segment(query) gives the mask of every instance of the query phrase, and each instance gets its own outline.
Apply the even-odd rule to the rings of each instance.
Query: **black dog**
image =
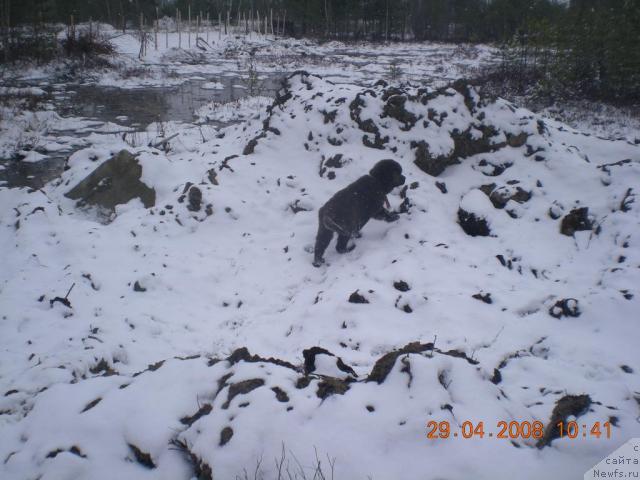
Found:
[[[313,265],[317,267],[324,263],[323,255],[331,240],[334,232],[338,234],[336,249],[339,253],[345,253],[352,250],[356,246],[347,247],[349,239],[358,235],[361,228],[372,218],[389,222],[397,220],[400,215],[388,211],[383,207],[387,200],[385,196],[396,187],[402,185],[405,181],[400,164],[393,160],[388,159],[377,162],[370,172],[338,192],[319,209],[319,226],[315,244]]]

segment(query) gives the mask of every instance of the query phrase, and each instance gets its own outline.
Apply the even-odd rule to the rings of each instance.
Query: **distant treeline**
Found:
[[[262,31],[294,36],[344,40],[401,41],[493,42],[505,46],[501,74],[507,80],[531,84],[557,92],[564,84],[579,95],[640,101],[640,0],[301,0],[0,0],[0,13],[5,53],[9,44],[17,45],[15,36],[16,26],[32,26],[34,32],[45,30],[44,25],[59,22],[66,24],[101,20],[120,28],[140,28],[140,21],[149,26],[158,18],[179,16],[182,22],[188,21],[215,24],[220,20],[222,24],[237,27],[230,32],[241,32],[249,20],[263,26]]]
[[[187,19],[189,7],[194,18],[201,14],[215,21],[220,17],[226,22],[227,16],[235,24],[241,19],[265,14],[287,20],[287,33],[291,35],[343,39],[396,40],[427,40],[476,42],[503,41],[531,23],[546,20],[550,22],[560,21],[566,13],[566,7],[552,0],[172,0],[0,0],[4,26],[43,22],[68,22],[73,14],[75,22],[102,21],[121,26],[127,22],[137,26],[141,13],[149,21],[159,16],[176,16],[176,10],[180,11],[182,19]],[[624,3],[624,0],[606,1],[587,3],[610,4]]]

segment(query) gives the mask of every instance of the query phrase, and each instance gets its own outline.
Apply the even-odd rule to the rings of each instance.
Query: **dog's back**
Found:
[[[354,235],[366,224],[368,220],[382,208],[386,197],[377,180],[370,175],[364,175],[332,196],[321,209],[320,216],[328,219],[338,226],[344,235]],[[328,228],[332,229],[328,224]]]

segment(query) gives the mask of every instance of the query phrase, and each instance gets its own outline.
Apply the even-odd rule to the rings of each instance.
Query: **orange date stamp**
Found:
[[[485,431],[485,422],[481,421],[475,423],[470,421],[464,421],[459,427],[455,424],[453,429],[449,421],[429,421],[426,425],[428,439],[462,438],[467,439],[476,438],[519,439],[542,439],[548,427],[555,429],[556,437],[573,439],[582,438],[611,438],[611,422],[594,422],[590,424],[580,424],[575,421],[561,422],[546,426],[540,421],[498,421],[495,427],[495,431]]]

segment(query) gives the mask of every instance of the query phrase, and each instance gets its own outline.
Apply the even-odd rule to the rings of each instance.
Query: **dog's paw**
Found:
[[[317,268],[318,268],[325,263],[325,260],[322,258],[316,258],[312,263],[313,266]]]
[[[356,244],[352,244],[348,246],[340,249],[336,248],[336,251],[341,254],[344,254],[352,251],[356,248]]]

